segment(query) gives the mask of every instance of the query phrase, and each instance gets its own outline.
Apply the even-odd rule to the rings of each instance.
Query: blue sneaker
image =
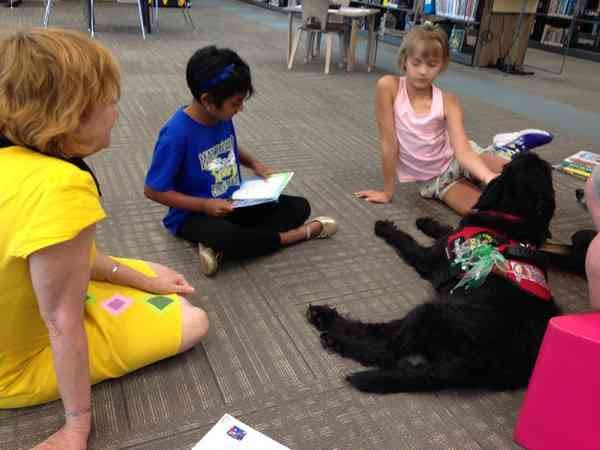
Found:
[[[507,159],[511,159],[517,154],[521,152],[525,152],[537,147],[544,145],[552,141],[554,136],[550,133],[546,131],[535,129],[527,129],[516,132],[497,134],[493,140],[493,144],[496,151],[499,155]]]

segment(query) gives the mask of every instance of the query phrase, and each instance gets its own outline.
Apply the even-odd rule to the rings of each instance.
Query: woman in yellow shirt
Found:
[[[82,159],[110,145],[110,134],[117,117],[116,104],[120,94],[120,77],[117,64],[107,49],[82,34],[60,30],[34,29],[5,37],[0,45],[0,408],[14,408],[39,404],[61,397],[65,412],[65,425],[36,449],[82,450],[86,448],[91,425],[91,384],[109,378],[118,377],[151,363],[191,348],[208,330],[207,314],[175,294],[188,294],[194,291],[182,275],[161,265],[106,256],[94,248],[95,224],[106,217],[100,203],[97,182]]]

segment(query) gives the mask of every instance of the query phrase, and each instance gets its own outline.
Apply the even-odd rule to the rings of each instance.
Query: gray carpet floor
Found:
[[[139,32],[135,4],[99,3],[97,7],[97,38],[114,51],[123,69],[123,94],[112,146],[91,159],[104,191],[103,203],[110,217],[98,226],[98,245],[111,255],[139,257],[169,265],[184,273],[198,291],[189,300],[207,310],[212,327],[201,345],[186,354],[150,366],[117,380],[102,383],[93,389],[94,430],[89,447],[93,449],[190,449],[225,412],[231,414],[294,450],[488,449],[516,449],[511,436],[524,391],[508,392],[454,391],[426,394],[365,395],[349,388],[342,377],[359,366],[322,350],[316,331],[306,323],[303,313],[308,303],[335,305],[340,311],[365,320],[385,320],[397,317],[432,294],[430,287],[372,232],[374,220],[388,217],[415,234],[414,220],[426,214],[454,224],[459,218],[441,204],[421,199],[412,185],[400,185],[390,205],[371,205],[353,198],[353,191],[381,186],[378,142],[373,107],[374,86],[379,76],[394,71],[395,47],[380,44],[377,69],[368,74],[364,66],[364,41],[359,49],[360,64],[352,74],[335,67],[329,76],[322,75],[322,59],[303,65],[300,56],[292,72],[285,67],[287,27],[286,16],[233,0],[197,0],[191,10],[197,28],[191,30],[178,10],[161,10],[161,29],[143,41]],[[196,48],[212,43],[236,49],[252,66],[257,93],[235,119],[239,140],[259,158],[277,168],[296,171],[287,192],[309,198],[315,215],[327,214],[339,219],[340,231],[334,238],[306,243],[257,260],[224,264],[215,279],[204,278],[199,272],[194,248],[170,236],[159,223],[165,209],[143,198],[143,180],[158,130],[177,107],[189,101],[184,72],[187,60]],[[600,83],[596,64],[569,58],[563,77],[539,71],[532,77],[507,77],[493,70],[471,68],[452,64],[439,85],[462,96],[469,136],[483,145],[489,143],[495,133],[537,127],[553,131],[557,138],[539,152],[552,163],[582,148],[600,151]],[[40,407],[0,412],[0,449],[25,449],[52,433],[62,424],[61,405],[57,402]],[[552,230],[556,238],[566,241],[574,230],[592,226],[588,215],[575,204],[573,190],[584,183],[567,175],[555,174],[558,206]],[[586,283],[568,275],[552,272],[550,282],[559,303],[569,312],[586,309]],[[40,25],[43,4],[27,1],[17,9],[0,8],[0,31]],[[50,25],[85,30],[82,4],[74,1],[57,1],[53,9]],[[527,62],[553,69],[559,65],[558,56],[529,50]]]

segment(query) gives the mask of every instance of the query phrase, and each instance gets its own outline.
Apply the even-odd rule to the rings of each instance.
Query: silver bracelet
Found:
[[[65,414],[65,418],[74,418],[91,413],[91,406],[87,408],[82,410],[76,411],[65,411],[64,416]]]
[[[112,281],[112,277],[116,274],[120,267],[120,265],[119,264],[115,264],[112,268],[110,272],[107,276],[106,280],[110,282]]]

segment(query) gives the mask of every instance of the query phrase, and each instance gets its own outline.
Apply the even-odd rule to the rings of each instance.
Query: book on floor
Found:
[[[225,414],[191,450],[290,450],[289,448],[278,443],[265,435],[243,423],[232,416]]]
[[[595,153],[588,151],[580,151],[566,158],[561,162],[553,166],[555,169],[567,174],[586,180],[591,174],[593,170],[600,162],[600,154]]]
[[[233,193],[232,198],[234,208],[246,207],[266,203],[276,202],[283,191],[293,176],[293,172],[282,172],[273,174],[266,179],[258,178],[254,178],[243,181],[239,189]]]

